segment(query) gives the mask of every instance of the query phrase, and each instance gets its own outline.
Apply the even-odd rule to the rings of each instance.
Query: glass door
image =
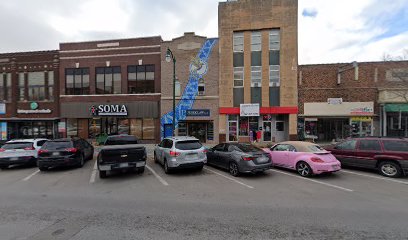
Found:
[[[271,132],[272,122],[268,121],[263,123],[263,141],[269,141],[273,140],[271,138]]]

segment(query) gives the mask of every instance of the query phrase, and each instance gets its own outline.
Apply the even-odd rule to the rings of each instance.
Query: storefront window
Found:
[[[143,119],[143,139],[154,139],[154,119]]]
[[[18,134],[17,138],[53,138],[53,134],[54,124],[53,122],[49,122],[43,121],[44,122],[39,122],[35,121],[37,122],[20,122],[16,123],[16,124],[18,128]]]
[[[214,124],[213,122],[209,122],[207,125],[207,140],[211,140],[210,141],[214,140]]]
[[[118,122],[118,134],[129,134],[130,127],[129,123],[129,119],[119,119]]]
[[[307,120],[306,118],[304,127],[305,133],[305,138],[308,138],[313,139],[317,138],[317,119],[312,121],[313,120]]]
[[[94,138],[101,134],[101,119],[99,118],[94,118],[89,120],[89,138],[93,139]]]
[[[248,117],[240,117],[239,120],[239,135],[242,136],[249,136],[249,122]]]
[[[228,133],[229,137],[229,141],[235,141],[239,140],[237,138],[237,122],[235,121],[230,121],[228,124],[228,128],[229,132]]]
[[[130,134],[135,136],[139,138],[140,139],[142,139],[142,120],[140,119],[130,119]]]
[[[181,136],[187,136],[187,123],[185,122],[179,122],[178,127],[178,135]]]
[[[78,123],[77,119],[67,119],[67,136],[68,138],[78,136]]]

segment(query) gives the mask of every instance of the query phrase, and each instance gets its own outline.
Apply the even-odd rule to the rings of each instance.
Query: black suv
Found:
[[[93,159],[94,151],[94,147],[89,143],[85,140],[80,138],[75,138],[71,139],[62,139],[52,140],[45,143],[39,151],[38,156],[38,166],[41,171],[45,171],[52,167],[67,166],[71,166],[82,167],[85,161]]]
[[[399,177],[403,175],[408,175],[408,142],[406,139],[374,137],[366,137],[362,138],[351,138],[335,145],[330,146],[325,148],[329,151],[340,161],[342,165],[373,169],[377,169],[381,175],[389,177]]]

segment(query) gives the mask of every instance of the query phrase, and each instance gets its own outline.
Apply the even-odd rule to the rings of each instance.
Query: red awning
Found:
[[[297,114],[298,112],[298,107],[261,107],[260,110],[260,114]],[[240,108],[238,107],[222,107],[218,109],[220,114],[239,115],[240,113]]]

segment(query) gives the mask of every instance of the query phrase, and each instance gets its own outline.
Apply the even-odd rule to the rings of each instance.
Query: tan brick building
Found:
[[[408,136],[408,61],[398,61],[394,62],[360,62],[331,64],[303,65],[299,66],[299,135],[308,138],[314,138],[318,141],[325,141],[340,140],[352,136],[380,135],[385,136]]]
[[[218,39],[208,39],[205,37],[198,36],[193,33],[185,33],[182,37],[176,38],[170,41],[163,41],[161,49],[161,72],[161,137],[171,136],[172,132],[173,92],[173,61],[167,62],[165,61],[167,50],[169,48],[176,60],[176,74],[177,78],[176,85],[176,135],[181,136],[194,136],[199,139],[204,143],[218,143],[218,111],[219,91],[218,87],[219,79],[219,68]]]
[[[220,70],[220,117],[219,121],[220,141],[249,141],[251,137],[251,132],[262,131],[262,140],[266,142],[279,141],[296,138],[297,130],[297,64],[298,60],[297,35],[297,28],[298,0],[239,0],[219,3]]]

